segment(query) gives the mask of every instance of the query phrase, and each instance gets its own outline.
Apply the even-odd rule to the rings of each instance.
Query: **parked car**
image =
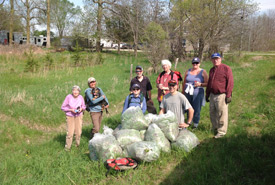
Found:
[[[123,44],[121,47],[121,49],[132,49],[132,46],[129,44]]]
[[[139,50],[145,49],[144,48],[144,44],[142,43],[138,43],[137,48]],[[135,44],[134,43],[132,48],[135,48]]]

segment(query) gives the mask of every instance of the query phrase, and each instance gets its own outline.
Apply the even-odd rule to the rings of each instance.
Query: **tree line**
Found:
[[[67,0],[0,0],[0,30],[9,30],[11,35],[13,31],[23,31],[27,37],[27,44],[30,40],[30,33],[35,31],[35,25],[47,26],[47,47],[50,47],[50,39],[51,30],[56,30],[59,38],[66,36],[72,36],[96,39],[96,50],[100,53],[100,38],[108,38],[118,44],[118,52],[120,52],[120,43],[125,42],[133,44],[136,55],[140,43],[144,44],[146,51],[150,52],[150,61],[153,65],[158,58],[173,57],[183,60],[186,56],[185,45],[186,40],[192,45],[195,55],[202,58],[204,52],[212,53],[215,51],[220,51],[223,46],[230,45],[230,50],[241,51],[266,51],[275,49],[275,35],[273,34],[275,30],[275,10],[270,10],[264,13],[257,13],[258,9],[258,5],[252,1],[248,0],[229,0],[225,1],[219,0],[130,0],[83,0],[84,5],[82,8]]]

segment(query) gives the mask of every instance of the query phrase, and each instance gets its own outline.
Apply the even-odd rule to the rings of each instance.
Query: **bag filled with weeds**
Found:
[[[154,161],[158,159],[160,154],[160,150],[156,143],[151,141],[140,141],[142,142],[137,142],[127,146],[127,152],[129,156],[137,160],[141,161],[150,162]]]
[[[199,141],[195,134],[186,129],[182,129],[184,130],[181,130],[179,134],[177,140],[176,138],[176,142],[172,143],[172,147],[178,148],[182,148],[187,152],[189,152],[199,144]]]
[[[128,145],[136,142],[142,141],[140,134],[141,133],[137,130],[131,129],[123,129],[118,131],[114,134],[120,146],[123,148]]]
[[[159,115],[157,121],[155,122],[157,125],[162,131],[166,137],[168,139],[172,142],[174,142],[176,139],[179,133],[179,130],[177,121],[174,113],[170,111],[169,111],[165,114]]]
[[[148,123],[144,117],[144,116],[140,108],[141,107],[129,107],[122,115],[122,129],[130,129],[143,130],[147,129],[148,125]]]
[[[106,135],[98,133],[96,133],[93,138],[89,142],[89,151],[91,160],[100,160],[105,161],[108,159],[116,158],[117,156],[121,156],[122,154],[122,149],[116,139],[113,135]]]
[[[165,152],[169,152],[171,149],[170,143],[161,130],[156,124],[150,124],[145,134],[145,141],[151,141],[155,142],[160,149],[160,150]]]
[[[158,115],[152,114],[153,113],[149,113],[144,116],[148,123],[149,124],[153,123],[158,119]]]

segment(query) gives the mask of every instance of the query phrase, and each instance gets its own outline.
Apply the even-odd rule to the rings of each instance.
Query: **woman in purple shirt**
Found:
[[[73,134],[75,133],[76,143],[77,148],[80,144],[80,139],[82,131],[82,122],[83,112],[86,108],[85,103],[83,98],[80,94],[80,87],[75,85],[72,89],[72,94],[67,95],[61,107],[61,110],[65,112],[66,116],[67,124],[67,132],[65,149],[66,151],[70,151],[72,143],[73,138]]]

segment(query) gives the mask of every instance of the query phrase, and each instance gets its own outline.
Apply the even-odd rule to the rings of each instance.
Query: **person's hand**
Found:
[[[181,128],[185,128],[189,127],[189,124],[184,123],[180,123],[179,126]]]
[[[105,108],[109,108],[109,104],[105,106],[103,107]]]
[[[80,107],[79,112],[82,112],[84,110],[81,108]]]
[[[162,90],[163,86],[163,84],[158,84],[158,88]]]
[[[199,82],[197,82],[193,85],[196,87],[200,87],[201,85],[201,83]]]
[[[209,102],[209,97],[206,97],[206,102]]]
[[[226,97],[225,102],[226,100],[226,104],[230,103],[232,101],[232,97]]]
[[[101,96],[105,99],[106,98],[105,95],[103,95]]]

